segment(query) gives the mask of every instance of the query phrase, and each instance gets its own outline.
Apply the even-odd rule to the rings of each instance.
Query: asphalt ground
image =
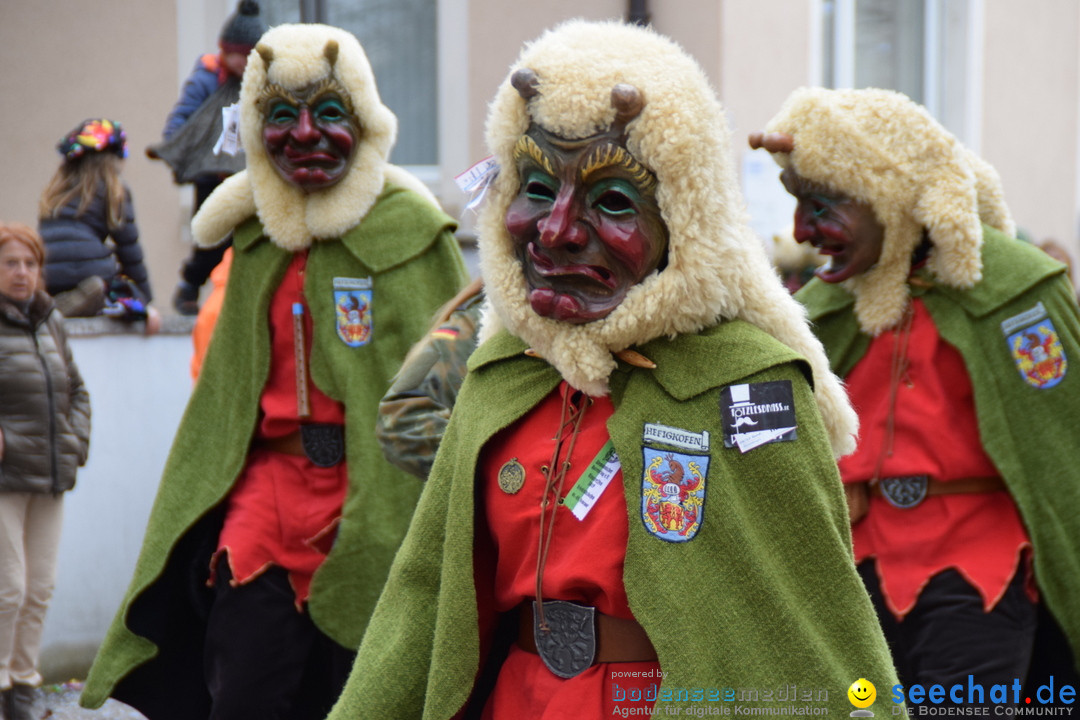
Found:
[[[46,685],[39,689],[45,709],[42,717],[51,720],[146,720],[145,716],[134,709],[120,702],[110,699],[99,709],[92,710],[83,708],[78,705],[78,700],[83,684],[75,680],[58,685]]]

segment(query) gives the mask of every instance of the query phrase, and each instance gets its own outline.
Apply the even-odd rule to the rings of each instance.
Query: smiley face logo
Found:
[[[873,704],[876,698],[876,689],[874,685],[864,678],[860,678],[848,688],[848,697],[853,706],[862,709],[866,708]]]

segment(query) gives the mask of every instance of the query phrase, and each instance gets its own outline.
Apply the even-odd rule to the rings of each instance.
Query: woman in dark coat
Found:
[[[45,252],[41,236],[23,224],[0,225],[0,716],[12,720],[28,720],[42,716],[35,706],[36,688],[43,680],[37,668],[44,618],[54,585],[56,561],[62,518],[63,493],[74,486],[77,468],[86,461],[90,429],[90,399],[66,341],[61,318],[51,298],[42,289],[41,271]]]

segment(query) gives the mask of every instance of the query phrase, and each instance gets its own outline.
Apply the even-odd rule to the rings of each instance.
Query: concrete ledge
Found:
[[[58,555],[57,581],[45,624],[40,671],[52,682],[83,677],[128,586],[165,461],[192,387],[189,366],[192,350],[190,331],[194,318],[175,315],[163,317],[162,333],[145,337],[143,322],[129,323],[102,317],[65,319],[73,355],[89,391],[92,410],[92,430],[88,463],[79,472],[74,490],[64,495],[64,520]]]
[[[91,337],[115,335],[145,335],[145,321],[129,322],[102,316],[84,318],[65,318],[64,325],[69,337]],[[185,316],[174,314],[162,315],[162,327],[159,335],[190,335],[194,326],[195,318],[191,316]]]

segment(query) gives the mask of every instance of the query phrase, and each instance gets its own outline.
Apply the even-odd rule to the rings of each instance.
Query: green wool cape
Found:
[[[1034,547],[1035,573],[1041,595],[1069,640],[1075,658],[1080,658],[1080,488],[1080,373],[1073,364],[1080,361],[1080,312],[1064,267],[1034,247],[984,225],[983,280],[967,291],[939,285],[925,270],[915,274],[919,281],[910,285],[911,295],[922,300],[942,338],[961,352],[972,386],[982,446],[1004,479],[1018,507]],[[844,378],[864,355],[872,338],[860,330],[853,311],[853,298],[844,288],[814,279],[795,296],[807,305],[815,331],[827,350],[833,371]],[[1045,308],[1066,356],[1065,378],[1052,387],[1038,388],[1023,379],[1001,324],[1041,304]],[[948,422],[948,418],[928,418],[928,422]]]
[[[857,678],[867,678],[881,689],[875,709],[881,718],[891,707],[884,690],[897,681],[872,605],[854,569],[846,507],[836,465],[809,384],[810,370],[805,361],[763,331],[743,321],[729,321],[699,333],[654,340],[635,348],[658,365],[653,371],[620,364],[609,379],[614,410],[607,427],[621,463],[629,532],[624,577],[631,609],[655,646],[664,676],[654,716],[663,718],[664,709],[721,704],[778,708],[790,705],[827,707],[832,716],[852,711],[845,691]],[[544,360],[524,355],[525,343],[503,331],[481,346],[469,360],[469,371],[414,518],[359,651],[352,675],[329,720],[364,718],[446,720],[471,701],[474,708],[485,700],[474,684],[483,662],[478,626],[478,588],[474,582],[474,475],[483,446],[494,434],[514,423],[557,387],[561,375]],[[669,543],[649,533],[642,519],[643,433],[648,422],[711,436],[702,525],[693,540]],[[720,391],[729,384],[790,381],[797,420],[797,440],[764,444],[745,453],[724,447]]]
[[[310,360],[310,378],[321,391],[344,405],[349,486],[334,546],[312,581],[308,610],[317,627],[343,647],[357,648],[421,491],[420,481],[386,463],[373,436],[377,405],[410,346],[424,335],[438,308],[462,287],[467,277],[451,219],[413,192],[388,184],[363,221],[338,240],[317,240],[310,248],[305,274],[305,294],[314,326]],[[259,401],[270,367],[269,304],[293,256],[264,237],[260,223],[252,217],[234,232],[234,257],[225,300],[205,362],[170,452],[130,587],[93,664],[80,702],[97,708],[111,695],[139,707],[171,706],[164,716],[186,717],[175,706],[199,707],[203,695],[201,648],[203,630],[195,596],[208,577],[208,556],[215,549],[221,520],[221,506],[245,464],[248,448],[259,420]],[[334,278],[371,279],[372,330],[368,344],[351,348],[337,334]]]

